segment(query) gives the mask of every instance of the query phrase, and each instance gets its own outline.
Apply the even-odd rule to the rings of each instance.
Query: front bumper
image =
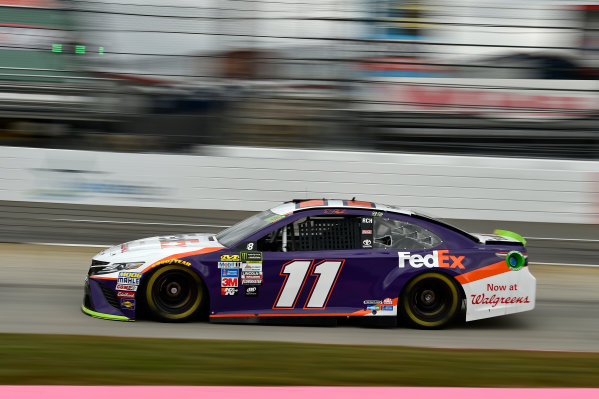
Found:
[[[93,317],[121,321],[135,321],[135,308],[132,309],[122,308],[121,301],[116,295],[115,288],[116,280],[102,280],[98,281],[93,278],[87,278],[84,285],[84,296],[82,308],[83,312]]]

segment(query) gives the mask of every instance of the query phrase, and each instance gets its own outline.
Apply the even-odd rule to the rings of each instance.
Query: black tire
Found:
[[[198,275],[187,268],[179,265],[169,265],[159,269],[151,275],[148,281],[145,292],[145,297],[148,309],[152,317],[160,321],[167,322],[183,322],[193,320],[204,309],[204,305],[207,301],[207,291],[203,282]]]
[[[451,277],[441,273],[431,272],[421,274],[412,279],[404,288],[401,298],[401,312],[405,320],[412,326],[423,329],[438,329],[447,326],[456,316],[460,309],[460,291]]]

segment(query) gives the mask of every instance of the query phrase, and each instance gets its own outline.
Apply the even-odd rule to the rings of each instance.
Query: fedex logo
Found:
[[[403,269],[406,265],[406,259],[410,266],[415,268],[419,268],[423,266],[430,268],[438,267],[445,268],[454,268],[465,269],[461,262],[465,259],[465,256],[453,256],[448,254],[450,250],[440,250],[436,251],[433,251],[432,254],[425,255],[415,254],[412,255],[408,252],[398,252],[399,262],[398,267]]]

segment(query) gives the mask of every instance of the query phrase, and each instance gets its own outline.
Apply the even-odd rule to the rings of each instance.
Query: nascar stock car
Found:
[[[217,234],[188,234],[140,239],[103,250],[94,257],[85,282],[83,311],[91,316],[115,320],[135,320],[141,310],[160,321],[187,321],[204,314],[212,321],[238,320],[245,318],[320,316],[401,317],[413,326],[421,328],[439,328],[445,326],[462,313],[468,321],[531,310],[535,303],[536,281],[529,271],[524,238],[512,232],[496,230],[494,234],[471,234],[433,218],[395,207],[354,200],[294,200],[254,215]]]

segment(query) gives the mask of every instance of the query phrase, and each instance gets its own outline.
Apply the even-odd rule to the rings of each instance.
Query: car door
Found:
[[[397,274],[397,256],[387,251],[373,251],[372,211],[342,209],[333,214],[329,208],[304,211],[258,233],[240,245],[246,250],[240,251],[239,294],[236,298],[227,298],[228,302],[221,305],[221,314],[233,314],[251,316],[353,315],[376,314],[382,312],[394,312],[391,308],[382,308],[383,302],[388,306],[397,293],[389,283],[389,275]]]

